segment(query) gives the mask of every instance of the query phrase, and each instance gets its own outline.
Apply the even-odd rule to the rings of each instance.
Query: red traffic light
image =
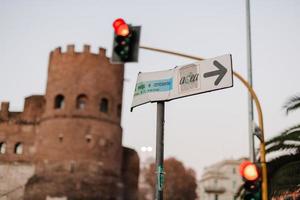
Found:
[[[116,35],[125,37],[129,35],[130,31],[129,32],[129,28],[128,26],[122,18],[120,18],[116,19],[113,23],[113,25]]]
[[[240,164],[240,173],[242,177],[249,181],[254,181],[258,179],[259,175],[258,169],[255,164],[249,161],[245,161]]]

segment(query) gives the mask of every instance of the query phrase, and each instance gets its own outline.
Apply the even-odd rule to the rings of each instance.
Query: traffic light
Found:
[[[240,164],[240,173],[243,178],[244,184],[243,183],[244,192],[242,196],[243,199],[246,200],[261,200],[261,177],[260,168],[255,164],[249,161],[245,161]]]
[[[132,26],[126,23],[123,19],[119,18],[113,22],[114,32],[113,46],[112,57],[111,61],[117,63],[132,62],[136,62],[138,59],[139,39],[140,37],[141,26]]]

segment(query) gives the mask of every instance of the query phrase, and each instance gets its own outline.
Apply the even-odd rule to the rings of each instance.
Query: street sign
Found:
[[[233,86],[233,80],[232,63],[231,54],[221,56],[197,62],[190,64],[173,68],[169,70],[153,72],[139,73],[138,76],[133,99],[131,110],[135,107],[149,102],[166,101],[211,91],[228,88]]]

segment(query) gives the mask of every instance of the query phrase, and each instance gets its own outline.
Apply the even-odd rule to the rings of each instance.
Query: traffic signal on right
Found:
[[[120,63],[131,62],[135,62],[139,59],[138,58],[139,40],[141,27],[139,26],[132,26],[127,24],[123,19],[120,18],[115,20],[113,24],[114,30],[113,48],[112,57],[112,62]]]
[[[261,175],[260,168],[255,164],[249,161],[245,161],[240,164],[240,173],[242,177],[244,182],[243,186],[244,192],[242,196],[243,199],[246,200],[261,200]]]

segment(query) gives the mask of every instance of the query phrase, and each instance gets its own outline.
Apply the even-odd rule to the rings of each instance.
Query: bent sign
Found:
[[[167,101],[188,96],[216,90],[228,88],[233,86],[232,60],[230,54],[229,54],[197,62],[190,64],[163,71],[153,72],[139,73],[138,76],[131,108],[132,109],[137,106],[150,102]]]

